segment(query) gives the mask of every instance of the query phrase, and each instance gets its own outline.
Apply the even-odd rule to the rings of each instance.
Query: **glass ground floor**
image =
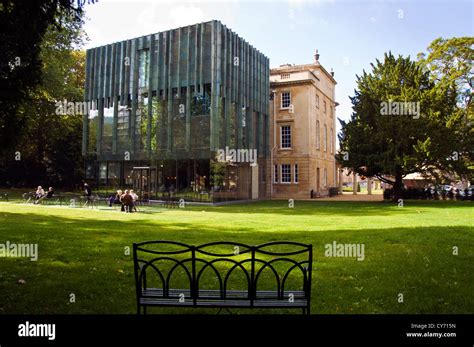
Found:
[[[133,189],[142,199],[157,200],[171,199],[176,200],[183,199],[190,202],[201,202],[214,203],[226,201],[254,199],[265,197],[265,165],[259,163],[253,166],[247,163],[228,163],[205,159],[182,159],[178,160],[157,160],[113,161],[86,160],[86,180],[100,196],[110,196],[120,189]]]

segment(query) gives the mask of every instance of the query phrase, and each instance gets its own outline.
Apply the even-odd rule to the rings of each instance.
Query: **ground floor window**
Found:
[[[175,160],[171,159],[116,161],[97,161],[92,159],[86,164],[88,181],[96,193],[109,197],[118,190],[133,189],[141,197],[153,200],[160,200],[167,199],[204,202],[215,202],[231,200],[245,200],[251,198],[250,194],[252,183],[252,167],[248,164],[236,164],[216,163],[209,159],[183,159]],[[257,184],[264,186],[264,182],[261,178]],[[276,179],[280,176],[278,172]]]
[[[294,183],[298,183],[299,178],[298,165],[299,164],[295,164],[294,167]]]
[[[291,165],[287,164],[283,164],[282,166],[281,164],[281,175],[282,183],[291,183]]]

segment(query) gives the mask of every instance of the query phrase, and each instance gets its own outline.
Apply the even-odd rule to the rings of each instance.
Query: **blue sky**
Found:
[[[428,45],[437,37],[447,38],[465,36],[474,36],[474,18],[473,0],[417,0],[395,1],[371,0],[329,0],[227,1],[134,1],[100,0],[95,4],[86,6],[86,15],[90,18],[84,27],[90,38],[87,48],[209,20],[217,18],[270,58],[272,68],[285,63],[299,64],[312,62],[316,47],[319,51],[321,64],[329,71],[333,67],[337,81],[336,98],[340,105],[337,109],[337,118],[348,119],[351,113],[350,97],[355,89],[355,75],[370,68],[370,63],[383,56],[384,52],[391,50],[395,54],[409,55],[416,59],[417,53],[425,51]]]

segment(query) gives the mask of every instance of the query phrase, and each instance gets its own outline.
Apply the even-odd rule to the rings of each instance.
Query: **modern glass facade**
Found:
[[[154,34],[87,50],[85,98],[91,108],[84,117],[83,136],[83,153],[86,159],[86,179],[96,185],[96,189],[110,193],[114,190],[132,187],[145,197],[159,199],[164,196],[179,199],[215,202],[225,200],[265,197],[266,161],[269,155],[269,117],[268,106],[269,84],[269,59],[217,20]],[[248,162],[216,161],[217,153],[224,148],[257,150],[257,161],[252,165]]]

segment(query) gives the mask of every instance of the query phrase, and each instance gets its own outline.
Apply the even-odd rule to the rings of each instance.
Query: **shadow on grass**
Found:
[[[158,224],[154,221],[142,221],[138,228],[137,221],[105,220],[54,217],[54,221],[47,221],[52,217],[39,214],[29,214],[20,219],[16,213],[3,212],[9,227],[0,227],[1,240],[16,242],[39,243],[39,261],[34,263],[21,259],[6,259],[0,266],[0,295],[3,299],[3,313],[60,313],[135,313],[135,299],[132,256],[124,256],[123,249],[133,243],[148,240],[173,240],[196,245],[214,241],[233,241],[251,244],[258,244],[271,241],[293,241],[313,244],[314,250],[313,266],[312,313],[351,313],[354,303],[362,302],[360,296],[371,298],[370,304],[360,304],[355,313],[369,313],[374,312],[397,313],[401,311],[410,313],[432,313],[473,312],[473,299],[467,299],[468,283],[472,283],[472,273],[469,269],[474,257],[472,234],[473,228],[467,225],[454,227],[446,226],[354,230],[346,229],[318,232],[301,230],[271,233],[257,231],[249,227],[242,232],[235,233],[231,226],[217,230],[210,227],[197,226],[192,223]],[[365,243],[366,261],[359,262],[352,258],[331,258],[324,255],[324,245],[335,241],[342,243]],[[415,297],[421,298],[417,302],[403,306],[386,303],[393,301],[393,291],[399,285]],[[432,279],[441,276],[449,276],[449,283],[456,281],[460,284],[458,299],[451,299],[452,289],[446,285],[433,285]],[[67,305],[65,301],[72,289],[79,299],[77,305]],[[464,252],[457,257],[449,257],[452,243],[458,245]],[[438,297],[446,298],[450,306],[440,307],[435,303]],[[196,313],[192,310],[175,309],[166,311],[172,313]],[[246,313],[273,313],[273,311],[255,310],[242,310]],[[16,283],[17,277],[26,278],[26,284],[21,286]],[[342,312],[335,312],[335,307],[341,307]]]
[[[437,201],[409,200],[405,201],[403,209],[396,203],[388,201],[370,202],[324,201],[294,201],[294,208],[289,208],[289,203],[285,200],[274,200],[270,201],[260,201],[245,205],[237,204],[214,207],[210,211],[214,212],[256,214],[304,215],[330,215],[353,216],[363,216],[374,215],[385,216],[405,214],[415,214],[419,212],[419,209],[427,208],[454,209],[472,207],[472,203],[468,201]]]
[[[0,226],[0,234],[11,231],[11,236],[15,238],[20,230],[28,231],[34,231],[34,237],[41,237],[43,232],[58,231],[62,236],[70,235],[77,238],[77,232],[92,232],[100,234],[109,234],[112,238],[121,237],[127,238],[133,234],[141,234],[170,233],[173,238],[177,232],[180,238],[194,238],[196,232],[205,232],[216,236],[216,231],[230,233],[236,232],[236,236],[261,232],[267,237],[275,239],[286,233],[293,236],[300,232],[296,230],[278,230],[278,224],[271,230],[256,230],[257,227],[253,227],[237,224],[224,218],[220,220],[216,219],[219,225],[216,227],[212,225],[213,220],[181,222],[177,222],[170,218],[161,219],[161,212],[165,212],[163,216],[174,217],[173,213],[179,210],[169,210],[171,214],[166,214],[167,210],[148,210],[131,214],[126,214],[112,210],[94,210],[85,218],[72,215],[67,217],[42,214],[40,209],[45,208],[49,210],[49,206],[38,206],[39,210],[35,213],[29,212],[0,212],[0,216],[5,217],[4,222]],[[350,203],[351,209],[343,202],[320,203],[308,202],[301,202],[302,208],[291,209],[287,208],[271,207],[256,208],[251,204],[239,209],[236,205],[223,207],[214,207],[206,209],[196,208],[178,211],[184,214],[189,211],[197,212],[201,210],[211,212],[239,213],[245,215],[250,213],[262,215],[259,219],[267,214],[293,215],[297,214],[310,216],[327,215],[360,216],[372,215],[377,216],[386,216],[407,214],[417,214],[425,208],[463,208],[470,207],[470,202],[453,204],[433,202],[418,203],[414,208],[399,208],[388,205],[384,212],[380,203]],[[312,230],[313,233],[336,232],[336,233],[355,232],[360,233],[361,229],[333,230]],[[364,228],[365,232],[379,232],[389,230],[384,224],[384,228]],[[157,219],[139,219],[141,215],[152,215],[157,214]],[[416,228],[416,230],[425,229],[442,229],[443,225],[424,228]],[[71,209],[71,211],[87,211],[84,209]],[[468,220],[466,220],[466,227],[473,224]],[[130,216],[130,220],[122,220],[126,216]],[[100,219],[93,219],[95,213]],[[122,219],[112,219],[118,215]],[[273,202],[277,207],[280,202]],[[271,233],[278,234],[272,238]],[[226,222],[229,226],[221,225]],[[65,207],[61,211],[68,211]],[[300,231],[305,234],[309,231]]]

